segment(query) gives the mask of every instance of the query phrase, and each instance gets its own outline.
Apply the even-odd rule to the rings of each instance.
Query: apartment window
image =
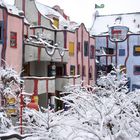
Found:
[[[59,28],[59,19],[55,18],[53,18],[53,23],[55,27]]]
[[[91,45],[90,48],[90,58],[93,59],[94,57],[94,53],[95,49],[94,45]]]
[[[107,54],[114,54],[114,49],[112,48],[105,48],[106,55]]]
[[[78,43],[78,51],[80,51],[80,47],[81,43],[79,41]]]
[[[4,29],[3,25],[4,25],[2,20],[1,22],[0,20],[0,43],[4,42],[3,41],[3,27]]]
[[[74,42],[69,42],[69,55],[72,56],[74,55]]]
[[[89,79],[92,80],[93,78],[93,70],[92,66],[90,66],[89,71]]]
[[[134,75],[140,75],[140,65],[135,65],[134,68]]]
[[[77,75],[80,75],[80,65],[78,63],[77,71]]]
[[[136,45],[135,47],[134,45],[133,55],[136,56],[140,56],[140,45]]]
[[[83,68],[83,76],[86,76],[86,69],[84,65]]]
[[[84,41],[84,56],[88,56],[88,44],[89,46],[88,42],[89,41]]]
[[[125,49],[119,49],[119,56],[125,56]]]
[[[75,75],[75,67],[76,66],[72,65],[70,67],[70,75]]]
[[[17,33],[15,32],[11,32],[10,35],[10,46],[13,48],[17,48]]]

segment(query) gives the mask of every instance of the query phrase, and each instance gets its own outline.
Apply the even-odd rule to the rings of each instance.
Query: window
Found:
[[[119,56],[125,56],[125,49],[119,49]]]
[[[88,56],[88,42],[86,41],[84,41],[84,56]]]
[[[86,69],[84,65],[83,68],[83,76],[86,76]]]
[[[3,31],[4,27],[2,26],[4,25],[3,21],[0,21],[0,43],[3,43]]]
[[[90,48],[90,58],[93,59],[94,57],[94,52],[95,50],[94,45],[91,45]]]
[[[10,35],[10,46],[13,48],[17,48],[17,33],[15,32],[11,32]]]
[[[90,66],[89,71],[89,79],[92,80],[93,78],[93,70],[92,66]]]
[[[53,21],[53,23],[55,27],[59,28],[59,19],[55,18],[53,18],[54,23]]]
[[[140,75],[140,65],[135,65],[134,68],[134,75]]]
[[[78,63],[77,74],[78,75],[80,75],[80,65]]]
[[[72,65],[70,67],[70,75],[75,75],[75,67],[76,66]]]
[[[69,55],[72,56],[74,55],[74,42],[69,42]]]
[[[136,45],[138,46],[134,46],[133,55],[136,56],[140,56],[140,45]]]
[[[80,42],[78,42],[78,51],[80,51]]]
[[[106,55],[107,54],[114,54],[114,49],[112,48],[105,48]]]

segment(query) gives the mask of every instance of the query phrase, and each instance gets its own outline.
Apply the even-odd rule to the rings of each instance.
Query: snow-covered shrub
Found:
[[[0,112],[0,133],[4,133],[8,131],[10,128],[11,130],[12,124],[11,120],[8,119],[7,114],[3,111],[4,112]]]
[[[20,90],[20,86],[23,82],[21,79],[19,74],[13,69],[9,67],[5,67],[5,68],[0,67],[0,93],[1,95],[6,97],[7,96],[11,95],[15,97],[17,97],[17,95],[19,95],[21,88]]]
[[[12,123],[9,117],[11,116],[7,116],[10,114],[7,115],[7,110],[14,106],[13,104],[11,106],[7,101],[8,99],[13,98],[18,102],[19,101],[18,98],[21,91],[20,86],[23,82],[20,78],[19,74],[16,71],[9,67],[5,67],[5,68],[0,67],[0,101],[4,100],[2,101],[4,101],[3,105],[1,102],[0,105],[0,132],[5,132],[9,130],[13,127]],[[17,110],[20,108],[17,106],[14,107],[17,107]]]
[[[70,115],[70,118],[74,118],[75,125],[71,125],[71,127],[73,127],[77,133],[77,137],[82,137],[82,139],[87,139],[88,135],[88,139],[101,140],[119,140],[122,136],[123,138],[125,133],[126,137],[131,139],[135,137],[136,137],[140,138],[139,134],[140,132],[140,115],[139,111],[140,107],[138,102],[140,97],[139,92],[140,91],[129,93],[129,89],[127,87],[127,79],[125,74],[120,72],[119,70],[115,70],[105,76],[100,77],[100,79],[98,79],[98,86],[94,85],[95,86],[87,86],[83,87],[79,86],[71,86],[66,88],[67,90],[63,93],[68,96],[62,96],[61,100],[71,107],[69,109],[68,111]]]

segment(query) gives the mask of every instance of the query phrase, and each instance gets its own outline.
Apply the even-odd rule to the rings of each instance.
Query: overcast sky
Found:
[[[140,0],[36,0],[39,2],[49,6],[59,5],[70,18],[73,21],[75,21],[79,23],[83,22],[88,28],[92,26],[92,16],[94,12],[95,3],[99,5],[102,4],[103,4],[106,6],[102,9],[98,9],[99,13],[102,14],[107,14],[120,13],[137,12],[139,11],[140,13]],[[14,0],[3,0],[6,2],[10,4],[13,4],[14,2]]]

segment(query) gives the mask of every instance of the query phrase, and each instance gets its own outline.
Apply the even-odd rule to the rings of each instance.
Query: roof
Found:
[[[76,24],[71,24],[70,20],[66,20],[59,12],[54,9],[50,7],[40,3],[36,1],[35,2],[36,6],[39,11],[43,16],[47,18],[51,16],[49,15],[54,15],[54,17],[58,17],[59,19],[59,29],[64,29],[64,27],[67,27],[67,30],[74,30],[75,28],[79,26],[79,24],[75,23]]]
[[[90,34],[95,35],[104,35],[108,33],[109,27],[114,26],[125,26],[129,28],[129,32],[134,33],[140,33],[140,12],[135,12],[137,13],[127,13],[121,14],[105,15],[94,15],[96,16],[92,27],[90,33]]]
[[[37,8],[42,15],[46,17],[50,15],[54,15],[54,16],[59,18],[60,26],[60,28],[63,28],[63,25],[68,25],[69,23],[60,13],[56,11],[52,8],[43,4],[39,3],[40,2],[35,1]]]
[[[6,8],[9,14],[15,15],[20,17],[24,17],[23,11],[19,10],[16,6],[12,5],[10,5],[6,3],[2,0],[0,0],[0,6]]]

